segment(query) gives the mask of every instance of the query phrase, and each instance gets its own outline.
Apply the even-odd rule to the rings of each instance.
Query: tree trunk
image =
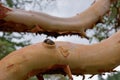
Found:
[[[46,74],[50,74],[59,73],[65,75],[67,74],[71,80],[73,80],[72,75],[71,77],[72,74],[76,75],[93,74],[93,75],[97,74],[101,74],[104,72],[112,72],[114,68],[118,66],[120,61],[120,41],[119,37],[120,35],[120,31],[116,33],[116,34],[109,38],[97,44],[90,45],[86,45],[76,44],[68,42],[54,42],[50,40],[46,40],[43,42],[28,46],[21,49],[13,52],[11,53],[0,61],[0,80],[25,80],[32,76],[36,75],[41,77],[37,79],[42,79],[41,75]],[[97,0],[92,6],[85,11],[77,15],[70,18],[60,18],[52,16],[47,15],[47,14],[29,11],[20,10],[7,8],[2,5],[0,5],[0,31],[17,32],[24,32],[41,33],[45,33],[49,35],[54,36],[70,34],[78,34],[81,36],[86,37],[84,30],[85,31],[93,27],[97,22],[109,9],[110,5],[113,0]]]
[[[52,74],[56,73],[65,74],[63,75],[68,74],[68,75],[72,80],[71,76],[71,73],[75,75],[93,74],[93,75],[97,74],[101,74],[105,72],[112,72],[114,68],[118,66],[120,63],[120,31],[119,31],[111,37],[99,43],[91,45],[86,45],[76,44],[68,42],[56,42],[53,44],[51,44],[51,41],[46,41],[42,42],[32,45],[25,47],[19,50],[15,51],[11,53],[0,61],[0,80],[25,80],[30,77],[34,75],[41,74]]]
[[[85,32],[88,29],[92,28],[102,17],[108,10],[109,12],[110,5],[112,1],[110,0],[97,0],[92,6],[85,11],[70,18],[61,18],[53,16],[48,15],[43,13],[30,11],[19,10],[17,9],[12,9],[5,7],[2,5],[0,5],[0,29],[1,31],[16,32],[25,32],[40,33],[44,33],[48,35],[54,36],[56,37],[60,35],[77,34],[83,37],[86,37],[87,39]]]

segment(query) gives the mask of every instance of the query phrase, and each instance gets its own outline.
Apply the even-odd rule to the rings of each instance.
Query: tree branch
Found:
[[[109,38],[99,43],[90,45],[86,45],[76,44],[68,42],[55,42],[53,45],[53,42],[49,40],[32,45],[25,47],[19,50],[15,51],[11,53],[0,61],[0,80],[25,80],[34,75],[41,74],[41,75],[46,74],[52,74],[57,73],[64,74],[64,75],[68,74],[71,79],[72,80],[71,75],[71,73],[75,75],[93,74],[93,75],[97,74],[101,74],[105,72],[112,72],[114,68],[118,66],[120,63],[120,31],[119,31]]]
[[[14,9],[7,8],[2,5],[0,5],[0,13],[2,13],[2,15],[0,15],[0,31],[17,32],[26,32],[39,33],[43,33],[47,34],[51,36],[55,36],[71,34],[77,34],[83,37],[86,37],[85,31],[88,29],[92,28],[103,15],[109,10],[111,2],[113,2],[110,0],[97,0],[92,6],[85,11],[70,18],[61,18],[53,16],[48,15],[43,13],[30,11],[26,11],[22,10]]]

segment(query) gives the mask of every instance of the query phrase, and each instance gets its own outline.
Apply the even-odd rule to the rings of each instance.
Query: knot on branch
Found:
[[[54,41],[53,41],[49,39],[45,39],[44,42],[45,43],[49,45],[54,45],[55,44]]]
[[[50,39],[46,39],[43,41],[44,45],[45,46],[49,48],[54,48],[55,46],[55,42]]]

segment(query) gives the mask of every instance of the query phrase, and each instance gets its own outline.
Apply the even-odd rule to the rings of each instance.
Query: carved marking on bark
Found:
[[[61,46],[58,47],[61,54],[66,58],[69,56],[70,52],[69,53],[68,49],[66,49]]]

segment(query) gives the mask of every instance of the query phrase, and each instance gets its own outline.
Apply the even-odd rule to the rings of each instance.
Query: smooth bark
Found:
[[[64,74],[64,75],[68,74],[69,78],[72,80],[72,74],[79,75],[90,74],[94,75],[97,74],[101,74],[105,72],[112,72],[114,68],[118,66],[120,61],[120,31],[119,31],[111,37],[101,42],[96,44],[88,45],[76,44],[68,42],[58,42],[46,41],[42,42],[22,48],[22,49],[15,51],[11,53],[0,61],[0,80],[25,80],[34,75],[41,76],[37,79],[42,79],[41,75],[46,74],[52,74],[57,73]],[[28,11],[21,10],[8,8],[2,5],[0,5],[0,31],[15,32],[24,32],[41,33],[45,33],[49,35],[54,36],[70,34],[78,34],[83,37],[86,37],[85,32],[86,30],[91,28],[96,24],[98,20],[100,20],[107,11],[109,11],[110,6],[112,1],[115,1],[113,0],[97,0],[92,6],[85,11],[77,15],[70,18],[61,18],[48,15],[43,13]]]
[[[62,18],[48,15],[43,13],[30,11],[26,11],[22,10],[14,9],[7,8],[1,5],[0,4],[0,9],[1,9],[0,13],[2,13],[2,15],[0,15],[0,29],[1,31],[16,32],[28,32],[39,33],[43,33],[54,36],[62,35],[73,34],[77,34],[83,37],[86,37],[85,31],[88,29],[92,28],[103,16],[108,10],[109,12],[110,5],[112,1],[113,0],[97,0],[92,6],[83,12],[78,14],[75,16],[68,18]]]
[[[68,73],[69,77],[71,75],[70,72],[70,69],[72,74],[79,75],[90,74],[94,75],[97,74],[101,74],[105,72],[112,72],[114,68],[118,66],[120,63],[120,31],[118,31],[118,32],[109,38],[101,42],[96,44],[88,45],[76,44],[68,42],[55,42],[55,44],[49,44],[52,42],[42,42],[32,45],[25,47],[19,50],[15,51],[11,53],[0,61],[0,80],[25,80],[30,77],[34,75],[41,74],[52,74],[56,73],[65,74],[64,71],[69,72]],[[69,70],[67,71],[64,69],[68,67]]]

